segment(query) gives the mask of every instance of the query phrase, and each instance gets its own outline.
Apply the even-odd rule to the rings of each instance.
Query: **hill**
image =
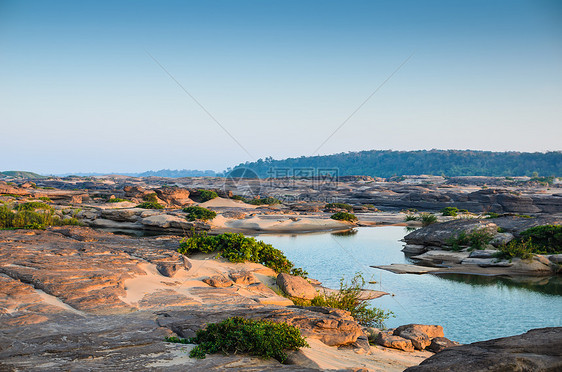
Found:
[[[5,172],[0,172],[0,175],[17,178],[25,178],[34,179],[45,178],[47,177],[32,172],[22,171],[3,171]]]
[[[556,151],[543,153],[475,151],[471,150],[429,150],[407,151],[373,150],[369,151],[342,153],[333,155],[292,158],[281,160],[275,160],[271,158],[261,159],[255,162],[249,162],[237,165],[234,169],[244,167],[252,169],[261,177],[280,177],[287,173],[283,169],[291,170],[288,176],[292,176],[292,170],[299,168],[307,168],[322,169],[331,168],[338,169],[339,176],[354,175],[362,175],[376,177],[390,177],[394,175],[420,175],[471,176],[493,176],[497,177],[512,176],[562,176],[562,151]]]

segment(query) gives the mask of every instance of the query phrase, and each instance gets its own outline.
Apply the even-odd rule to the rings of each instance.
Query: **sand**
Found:
[[[221,228],[240,231],[281,233],[327,231],[338,230],[346,230],[354,227],[350,223],[333,220],[328,218],[316,217],[300,217],[279,215],[273,216],[255,216],[244,219],[227,219],[222,226],[216,226]],[[296,218],[296,221],[290,218]]]
[[[200,206],[207,208],[235,208],[254,209],[258,207],[258,206],[245,203],[241,201],[232,199],[217,197],[206,202],[197,204]]]

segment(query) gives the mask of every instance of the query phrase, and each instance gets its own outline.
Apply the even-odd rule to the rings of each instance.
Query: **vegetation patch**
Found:
[[[164,207],[160,204],[156,202],[150,202],[146,201],[148,202],[144,202],[136,206],[137,208],[150,209],[163,209]]]
[[[487,244],[491,241],[495,234],[484,228],[480,229],[476,229],[468,233],[464,231],[459,233],[455,236],[448,239],[447,242],[452,248],[453,251],[458,251],[467,246],[470,247],[470,250],[480,250],[484,249]]]
[[[58,216],[54,215],[53,207],[47,206],[49,208],[33,208],[29,205],[32,203],[44,204],[43,203],[31,202],[22,207],[25,204],[20,204],[16,210],[13,210],[9,205],[3,204],[0,205],[0,229],[43,229],[49,226],[76,225],[81,225],[80,221],[75,218],[68,218],[62,219]]]
[[[143,200],[146,202],[153,203],[158,203],[157,193],[150,193],[143,196]]]
[[[17,205],[17,209],[19,211],[34,211],[39,209],[42,210],[46,210],[53,211],[52,207],[42,202],[28,202]]]
[[[130,200],[118,198],[111,198],[113,199],[108,199],[107,202],[112,203],[126,202],[130,202]]]
[[[349,204],[343,203],[329,203],[325,205],[325,209],[333,210],[334,209],[344,209],[350,212],[353,212],[353,206]]]
[[[207,354],[222,353],[226,355],[241,353],[246,353],[268,359],[274,358],[283,364],[287,358],[286,350],[297,350],[303,347],[309,347],[299,329],[286,323],[279,323],[263,320],[253,320],[240,317],[231,317],[219,323],[208,324],[206,328],[197,331],[195,337],[188,339],[182,339],[175,337],[168,337],[165,341],[180,343],[194,343],[198,345],[190,351],[189,357],[204,359]]]
[[[218,195],[215,191],[202,189],[199,189],[198,192],[199,195],[198,196],[201,203],[211,200],[218,197]]]
[[[246,203],[254,205],[275,205],[283,203],[278,199],[273,197],[266,197],[264,198],[255,198],[251,200],[246,200]]]
[[[272,269],[278,273],[289,273],[307,278],[308,273],[301,269],[295,268],[293,263],[287,259],[285,255],[279,250],[270,245],[239,233],[226,233],[214,236],[203,234],[195,234],[191,237],[182,239],[178,252],[187,255],[197,252],[210,253],[217,253],[217,257],[223,257],[231,262],[243,262],[247,261],[259,263]]]
[[[345,281],[343,277],[340,281],[340,286],[339,290],[332,293],[324,294],[320,294],[311,300],[304,300],[291,298],[297,305],[304,306],[324,306],[349,311],[356,321],[363,326],[375,327],[383,329],[385,328],[384,322],[395,315],[392,312],[369,306],[369,300],[362,299],[363,289],[366,283],[361,273],[356,273],[349,283]]]
[[[422,223],[423,226],[428,226],[432,224],[437,222],[437,218],[434,214],[428,213],[421,213],[419,219]]]
[[[52,202],[52,200],[48,197],[39,197],[38,199],[43,201],[46,202]]]
[[[336,212],[338,213],[334,213],[330,218],[335,220],[352,222],[356,222],[358,219],[354,214],[345,212]]]
[[[446,207],[442,209],[441,212],[443,216],[450,216],[455,217],[458,215],[459,211],[459,209],[455,207]]]
[[[189,206],[191,207],[184,208],[183,211],[187,213],[186,219],[190,221],[201,220],[211,220],[216,217],[216,213],[215,212],[205,208],[198,206]]]

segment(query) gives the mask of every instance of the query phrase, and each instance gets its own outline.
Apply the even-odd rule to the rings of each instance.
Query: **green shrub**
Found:
[[[251,200],[247,200],[245,201],[249,204],[256,205],[275,205],[283,203],[278,199],[273,197],[267,197],[265,198],[256,198]]]
[[[190,357],[204,359],[207,354],[222,353],[226,355],[238,353],[246,353],[268,359],[274,358],[283,364],[287,358],[286,350],[297,350],[303,347],[309,347],[299,329],[286,323],[277,323],[265,320],[253,320],[240,317],[231,317],[219,323],[208,324],[205,329],[198,330],[195,337],[188,339],[180,339],[176,337],[166,338],[168,342],[193,343],[199,344],[189,352]]]
[[[506,259],[511,259],[516,257],[524,259],[532,258],[533,253],[538,253],[536,247],[532,243],[531,239],[523,240],[517,239],[513,240],[506,244],[498,247],[498,252],[495,257]]]
[[[150,193],[145,195],[144,194],[143,199],[144,201],[150,203],[158,203],[157,193]]]
[[[218,195],[215,191],[202,189],[199,189],[198,191],[200,203],[201,201],[202,203],[213,199],[218,197]]]
[[[468,233],[463,231],[459,233],[456,237],[452,237],[446,242],[453,247],[451,248],[456,251],[460,250],[464,246],[469,246],[472,250],[476,249],[479,250],[484,249],[485,245],[489,243],[495,234],[483,228],[484,229],[476,229]]]
[[[446,207],[442,209],[441,212],[443,216],[450,216],[455,217],[457,216],[459,211],[458,208],[454,207]]]
[[[429,225],[437,222],[437,217],[434,215],[430,213],[421,213],[419,218],[422,223],[423,226],[427,226]]]
[[[462,213],[468,213],[470,212],[466,209],[461,209],[457,212]]]
[[[22,207],[22,203],[15,212],[8,206],[4,204],[0,205],[0,229],[43,229],[49,226],[74,225],[81,225],[80,221],[75,218],[62,219],[54,214],[54,210],[50,207],[46,209],[40,207],[35,210],[30,203],[25,203],[26,205]],[[30,202],[34,204],[38,202]]]
[[[356,273],[350,283],[345,282],[343,277],[340,281],[340,290],[327,294],[320,294],[310,301],[293,299],[298,305],[305,306],[324,306],[349,311],[356,321],[363,326],[369,326],[381,328],[385,328],[384,322],[395,315],[391,311],[387,311],[369,306],[369,300],[362,299],[362,290],[366,283],[361,273]]]
[[[501,215],[497,213],[492,212],[488,212],[487,214],[486,212],[486,219],[489,219],[501,217]]]
[[[52,211],[53,209],[52,207],[42,202],[27,202],[18,205],[17,208],[18,211],[33,211],[38,209],[43,210],[48,210]]]
[[[107,202],[112,203],[126,202],[130,202],[130,200],[118,198],[111,198],[113,199],[108,199]]]
[[[530,228],[522,232],[521,235],[523,239],[530,239],[535,247],[539,250],[544,251],[544,253],[556,254],[562,252],[562,226],[558,225],[543,225]]]
[[[341,203],[329,203],[325,205],[325,209],[344,209],[350,212],[353,212],[353,206],[349,204]]]
[[[150,209],[163,209],[164,207],[160,204],[156,202],[150,202],[146,201],[148,202],[144,202],[136,206],[137,208]]]
[[[238,195],[234,195],[230,198],[234,200],[247,201],[245,200],[247,199],[242,196]]]
[[[195,234],[191,237],[182,239],[178,252],[187,255],[197,252],[210,253],[217,252],[217,256],[223,257],[231,262],[243,262],[247,261],[259,263],[270,268],[279,273],[283,272],[305,277],[309,274],[302,269],[294,268],[294,264],[288,260],[284,254],[279,250],[270,245],[239,233],[228,233],[212,236],[204,234]]]
[[[419,218],[412,214],[407,214],[405,217],[404,221],[406,222],[411,221],[415,221],[419,220]]]
[[[330,218],[336,220],[352,222],[356,222],[358,219],[354,214],[345,212],[336,212],[338,213],[334,213]]]
[[[40,197],[37,199],[47,202],[52,202],[52,200],[48,197]]]
[[[187,213],[186,219],[190,221],[201,220],[211,220],[216,217],[216,213],[215,212],[205,208],[198,206],[189,206],[191,207],[184,208],[183,211]]]

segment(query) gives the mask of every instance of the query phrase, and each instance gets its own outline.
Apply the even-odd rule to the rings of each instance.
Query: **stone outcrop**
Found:
[[[535,329],[521,335],[496,339],[448,348],[425,360],[419,366],[407,368],[406,372],[474,372],[485,371],[489,372],[512,371],[557,371],[562,370],[562,326],[549,328]]]
[[[441,326],[433,325],[411,324],[407,324],[399,327],[394,330],[393,335],[401,337],[405,339],[410,340],[414,348],[418,350],[423,350],[431,344],[433,339],[439,337],[444,337],[443,329]]]
[[[404,351],[412,352],[414,351],[414,347],[411,340],[410,340],[384,332],[380,332],[376,338],[375,341],[377,344],[388,348],[392,348]]]
[[[282,273],[277,276],[276,282],[280,289],[289,296],[303,299],[310,300],[317,296],[317,292],[315,288],[304,278],[284,273]]]

